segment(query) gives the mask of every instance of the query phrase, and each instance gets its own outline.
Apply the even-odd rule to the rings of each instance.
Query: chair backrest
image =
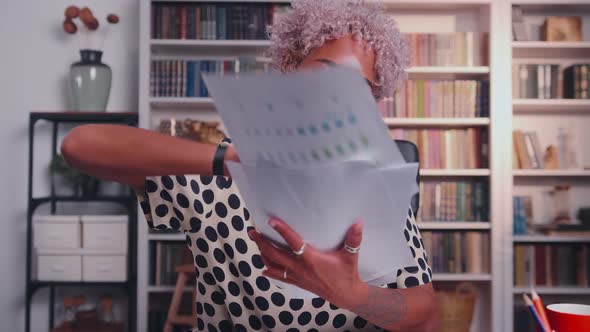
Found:
[[[419,163],[419,154],[417,146],[413,143],[409,141],[403,140],[394,140],[396,143],[400,151],[406,162],[411,163]],[[413,196],[411,202],[411,207],[414,214],[416,216],[418,215],[419,203],[419,192]],[[416,181],[419,188],[420,185],[420,175],[419,170],[416,176]]]

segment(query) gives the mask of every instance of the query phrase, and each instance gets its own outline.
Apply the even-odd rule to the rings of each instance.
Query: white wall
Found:
[[[103,60],[113,68],[113,81],[108,109],[112,111],[137,111],[137,81],[138,23],[139,0],[51,0],[0,0],[0,153],[2,160],[0,164],[0,206],[1,210],[0,256],[0,331],[22,331],[24,326],[25,260],[25,234],[27,190],[28,113],[33,110],[52,111],[62,111],[68,108],[67,90],[65,84],[70,63],[77,61],[79,45],[76,39],[61,32],[63,12],[67,5],[89,6],[103,23],[107,13],[113,12],[120,15],[121,23],[110,30],[104,48]],[[47,134],[48,125],[39,125],[38,129],[42,132],[37,150],[44,158],[37,160],[35,173],[38,179],[45,174],[48,160],[50,143]],[[47,315],[41,294],[35,304],[33,331],[46,331]],[[36,195],[47,193],[46,182],[38,181],[35,185]]]

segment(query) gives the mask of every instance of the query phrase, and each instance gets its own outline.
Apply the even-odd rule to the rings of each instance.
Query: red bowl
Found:
[[[590,305],[574,304],[552,304],[547,306],[547,313],[552,329],[556,332],[575,332],[590,331]]]

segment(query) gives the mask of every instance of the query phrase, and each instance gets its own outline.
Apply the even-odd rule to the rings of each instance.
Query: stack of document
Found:
[[[364,220],[364,231],[359,260],[359,273],[366,282],[377,285],[395,281],[398,269],[415,264],[403,232],[411,198],[418,190],[416,179],[418,164],[406,163],[382,120],[376,103],[364,79],[355,70],[331,68],[326,70],[300,72],[288,74],[273,73],[269,75],[250,74],[235,76],[206,76],[205,80],[219,113],[240,157],[241,163],[228,163],[229,170],[256,224],[257,230],[280,245],[285,245],[284,241],[267,223],[270,217],[277,217],[285,221],[310,244],[320,249],[329,250],[341,247],[348,229],[359,216]],[[311,295],[288,284],[287,289],[295,296]]]

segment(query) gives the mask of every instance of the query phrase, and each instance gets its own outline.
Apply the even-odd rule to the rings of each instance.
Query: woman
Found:
[[[432,276],[414,219],[413,213],[409,213],[404,232],[417,265],[399,270],[397,279],[382,287],[369,286],[360,279],[357,268],[358,252],[362,238],[362,220],[350,227],[343,249],[324,253],[309,245],[283,222],[276,219],[268,221],[285,239],[292,250],[277,249],[257,231],[231,177],[213,176],[212,165],[229,176],[221,158],[215,160],[216,147],[179,139],[140,129],[106,125],[89,125],[75,128],[63,142],[62,151],[69,164],[86,173],[135,187],[149,226],[158,229],[170,228],[184,231],[195,259],[197,286],[198,330],[242,331],[259,330],[293,331],[370,331],[383,329],[391,331],[432,331],[437,323],[433,289],[430,282]],[[277,68],[285,72],[341,65],[355,65],[366,79],[378,101],[402,80],[408,62],[407,46],[393,20],[377,8],[363,4],[359,1],[321,0],[294,0],[291,9],[270,29],[272,45],[268,53]],[[288,294],[270,282],[268,277],[290,283],[317,294],[320,298],[306,299],[290,298]],[[235,151],[230,145],[225,153],[225,160],[240,161]]]

